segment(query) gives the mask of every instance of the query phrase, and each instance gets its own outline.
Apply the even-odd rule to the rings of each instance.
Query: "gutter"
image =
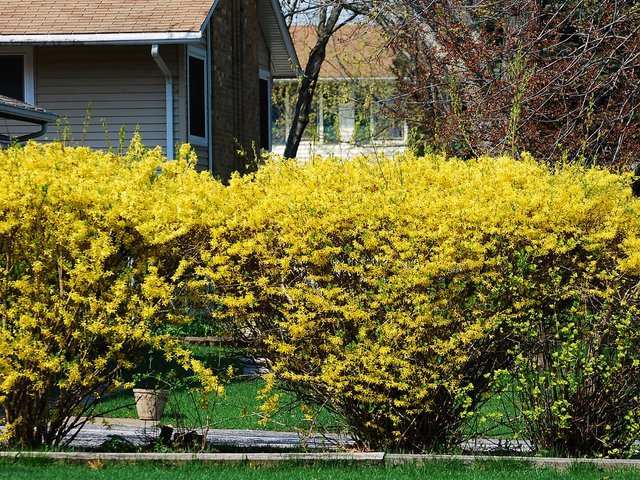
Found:
[[[0,102],[0,117],[10,119],[26,122],[37,123],[37,124],[53,122],[59,117],[52,113],[39,109],[40,110],[32,109],[24,109],[17,106],[8,105]]]
[[[24,143],[29,140],[38,138],[45,135],[48,130],[48,122],[36,122],[35,124],[40,125],[40,130],[36,132],[15,137],[3,134],[0,134],[0,145],[9,145],[13,143]]]
[[[166,116],[166,154],[169,161],[174,159],[174,111],[173,88],[173,78],[172,73],[164,61],[160,54],[158,44],[153,44],[151,50],[151,55],[157,65],[165,77],[165,82],[166,98],[165,102]]]
[[[58,117],[55,114],[41,110],[24,109],[10,105],[0,103],[0,118],[4,118],[34,124],[40,127],[39,131],[19,136],[14,137],[10,135],[0,134],[0,145],[8,145],[15,142],[20,143],[43,136],[47,133],[48,124],[55,121]]]
[[[94,45],[98,44],[115,45],[160,44],[191,43],[197,43],[201,41],[203,37],[202,32],[158,32],[156,33],[122,33],[100,34],[93,33],[85,34],[30,34],[0,35],[0,44],[23,45],[35,44],[38,45],[66,45],[70,44],[83,45]]]

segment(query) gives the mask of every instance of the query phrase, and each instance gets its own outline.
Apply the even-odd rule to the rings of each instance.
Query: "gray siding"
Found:
[[[102,149],[118,146],[119,130],[124,127],[127,143],[136,129],[140,131],[145,144],[152,146],[166,146],[165,84],[163,76],[152,58],[148,46],[67,46],[63,47],[39,47],[35,52],[36,104],[58,114],[68,128],[72,142]],[[175,143],[179,144],[185,142],[185,101],[182,46],[163,46],[159,51],[174,74],[174,89]],[[46,138],[57,139],[63,133],[54,127]]]
[[[37,105],[59,115],[61,126],[51,125],[45,140],[69,139],[71,143],[99,149],[119,148],[119,130],[124,128],[126,145],[136,130],[140,131],[145,145],[166,147],[165,80],[151,56],[151,46],[91,46],[70,45],[34,47],[35,100]],[[211,24],[212,74],[210,124],[210,140],[213,144],[213,165],[216,173],[226,179],[232,171],[245,171],[247,158],[236,153],[242,148],[250,157],[259,139],[258,69],[272,69],[272,42],[260,27],[259,10],[253,0],[223,0]],[[174,137],[176,146],[188,141],[188,90],[186,68],[186,45],[162,45],[160,53],[174,74]],[[194,146],[198,159],[198,168],[205,170],[209,168],[208,147]],[[12,134],[25,133],[25,127],[11,128],[0,121],[0,132],[10,129]]]

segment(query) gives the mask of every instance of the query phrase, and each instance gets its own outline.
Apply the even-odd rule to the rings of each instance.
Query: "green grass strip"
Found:
[[[0,480],[15,480],[108,480],[202,480],[206,479],[229,480],[353,480],[357,479],[378,480],[412,480],[416,479],[443,480],[549,480],[553,479],[570,480],[630,480],[639,478],[638,470],[603,470],[590,466],[581,465],[562,470],[533,467],[527,464],[510,462],[481,462],[468,466],[458,462],[433,462],[417,466],[413,465],[388,466],[343,464],[314,464],[308,465],[286,464],[207,464],[196,462],[179,464],[157,463],[114,463],[98,461],[71,463],[39,459],[28,459],[14,460],[0,459]]]

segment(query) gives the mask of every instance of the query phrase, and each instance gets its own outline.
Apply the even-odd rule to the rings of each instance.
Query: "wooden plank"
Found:
[[[448,455],[426,454],[385,454],[385,465],[407,465],[405,464],[417,465],[435,462],[459,462],[470,465],[477,463],[486,463],[490,462],[503,463],[507,462],[512,463],[525,463],[533,466],[550,468],[563,470],[578,465],[590,465],[598,468],[615,469],[627,469],[631,468],[640,470],[640,459],[633,460],[629,459],[576,458],[535,457],[527,456],[502,456],[480,455]]]
[[[186,462],[227,463],[256,463],[307,462],[311,463],[322,462],[334,462],[380,464],[384,462],[384,453],[380,452],[366,453],[111,453],[89,452],[0,452],[0,458],[21,459],[21,458],[62,460],[71,462],[102,461],[147,462]]]

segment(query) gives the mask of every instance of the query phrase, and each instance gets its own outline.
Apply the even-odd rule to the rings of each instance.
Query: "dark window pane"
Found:
[[[324,143],[329,144],[334,144],[339,143],[340,138],[339,133],[339,115],[337,112],[328,110],[325,106],[323,113],[323,139]]]
[[[356,143],[361,144],[367,144],[371,143],[371,118],[370,109],[367,102],[362,98],[357,98],[357,103],[355,107],[356,114],[355,117],[355,129],[354,138]]]
[[[398,112],[398,106],[392,101],[380,101],[373,107],[374,114],[375,130],[373,133],[374,137],[379,140],[388,140],[399,141],[404,139],[404,124],[400,119],[396,118],[395,112]]]
[[[269,105],[271,101],[269,93],[269,84],[268,80],[261,79],[259,80],[260,124],[260,147],[265,150],[270,150],[269,139],[269,133],[271,120],[269,116]]]
[[[0,94],[9,97],[23,101],[25,100],[24,89],[24,57],[20,55],[0,55]]]
[[[272,142],[277,145],[285,144],[288,131],[287,127],[286,106],[282,103],[274,103],[272,106],[272,116],[271,120],[272,130]]]
[[[189,115],[190,135],[201,137],[206,137],[205,118],[205,104],[206,100],[205,93],[205,64],[204,60],[189,56]]]

